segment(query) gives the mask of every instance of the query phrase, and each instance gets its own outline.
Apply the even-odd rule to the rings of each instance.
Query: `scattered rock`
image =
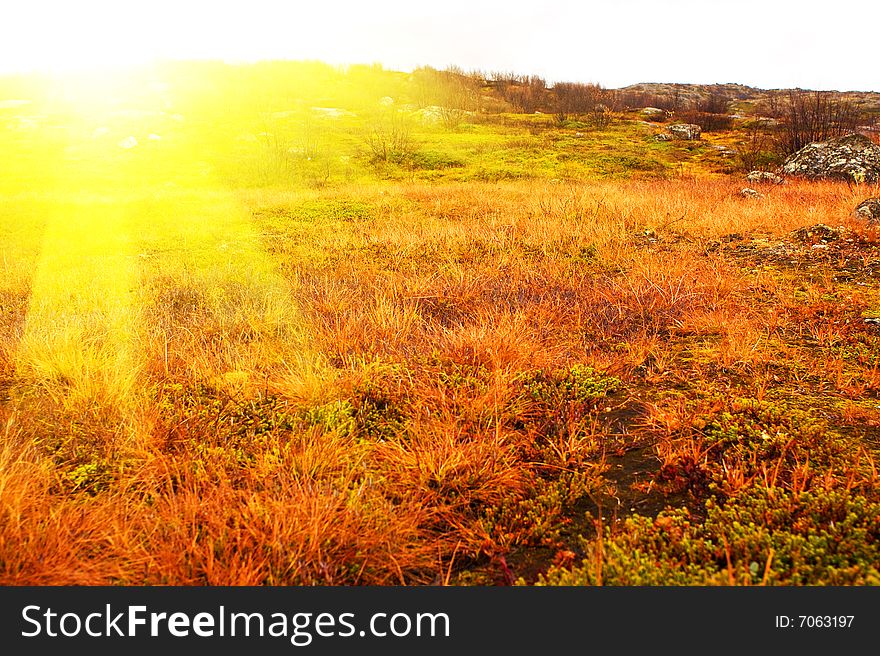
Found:
[[[443,110],[440,106],[432,105],[431,106],[427,106],[416,111],[413,115],[419,120],[425,123],[434,124],[440,123],[443,118]]]
[[[0,100],[0,109],[18,108],[19,107],[30,105],[33,101],[26,99],[7,99],[3,100]]]
[[[782,177],[772,172],[766,171],[752,171],[746,176],[748,181],[752,183],[782,184],[786,181]]]
[[[857,133],[823,142],[811,143],[789,157],[782,166],[782,171],[786,174],[813,179],[834,179],[852,182],[873,184],[880,181],[880,147],[864,136]]]
[[[334,107],[310,107],[312,112],[326,118],[334,119],[349,116],[354,116],[355,114],[346,110]]]
[[[669,126],[669,130],[675,138],[683,140],[699,140],[701,136],[701,129],[699,125],[693,124],[676,124]]]
[[[640,112],[641,115],[650,120],[665,120],[667,116],[666,110],[654,107],[644,107]]]
[[[791,233],[792,237],[796,240],[802,242],[827,242],[836,240],[840,237],[841,231],[824,224],[816,224],[816,225],[797,229]]]
[[[129,136],[119,141],[117,145],[121,148],[126,149],[130,149],[136,147],[138,144],[138,140],[133,136]]]
[[[663,142],[671,141],[673,139],[673,135],[667,132],[662,132],[657,134],[654,138],[656,141]]]
[[[717,152],[720,156],[725,158],[734,157],[737,153],[736,149],[732,149],[722,145],[717,145],[713,147]]]
[[[388,96],[385,96],[381,98],[378,101],[381,106],[389,107],[387,106],[392,106],[394,103],[394,99]]]
[[[867,219],[869,221],[880,222],[880,198],[876,197],[872,197],[865,200],[856,207],[854,212],[856,216]]]
[[[761,198],[762,194],[756,190],[751,188],[746,187],[748,188],[744,188],[740,191],[740,195],[745,198]]]

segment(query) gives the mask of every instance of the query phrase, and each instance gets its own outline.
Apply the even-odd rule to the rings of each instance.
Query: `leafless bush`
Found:
[[[798,89],[790,90],[784,99],[775,98],[777,114],[773,117],[781,121],[776,145],[783,154],[792,154],[812,142],[823,141],[854,132],[866,119],[864,112],[855,104],[833,92],[816,91],[810,92]]]
[[[553,89],[555,112],[558,120],[562,122],[566,120],[572,115],[591,113],[601,104],[606,104],[609,94],[604,88],[597,84],[591,84],[568,82],[562,82],[554,85]]]
[[[530,75],[519,75],[511,73],[495,72],[491,74],[490,83],[502,98],[509,103],[518,111],[524,113],[532,113],[547,104],[547,96],[548,92],[546,80],[538,76]]]
[[[373,163],[386,163],[403,164],[410,160],[415,152],[415,146],[412,136],[411,123],[399,110],[391,109],[376,118],[369,127],[365,136],[365,142],[371,153]]]
[[[697,111],[710,114],[728,114],[730,102],[730,99],[725,95],[720,93],[712,92],[703,100],[698,103],[696,107]]]
[[[738,149],[744,172],[749,172],[755,170],[764,170],[777,163],[779,158],[774,146],[775,138],[772,126],[767,119],[757,119],[745,124],[745,139],[739,144]]]
[[[619,91],[615,93],[615,104],[621,109],[634,109],[646,107],[655,107],[673,113],[678,110],[681,104],[679,98],[674,95],[663,95],[641,91]]]
[[[703,132],[711,132],[716,131],[729,130],[733,124],[733,120],[731,116],[725,113],[718,113],[696,110],[687,110],[689,111],[679,112],[678,117],[687,123],[698,124]]]
[[[593,127],[599,129],[603,129],[609,126],[613,119],[613,114],[611,109],[607,106],[603,104],[597,104],[589,116],[589,120]]]
[[[475,74],[466,74],[461,68],[453,67],[440,71],[427,66],[414,70],[417,103],[421,106],[435,106],[439,108],[441,121],[448,128],[456,128],[470,112],[478,111],[480,104],[480,87],[483,81]]]

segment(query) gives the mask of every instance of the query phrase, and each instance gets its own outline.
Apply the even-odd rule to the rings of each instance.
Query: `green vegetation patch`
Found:
[[[347,400],[337,400],[303,410],[301,416],[309,426],[319,426],[326,432],[333,431],[343,436],[348,436],[353,432],[356,426],[355,417],[356,411],[354,406]]]
[[[520,430],[533,431],[538,435],[551,439],[561,435],[583,436],[587,429],[587,421],[591,413],[595,412],[600,401],[621,387],[621,381],[614,377],[598,372],[588,365],[576,364],[570,367],[549,372],[541,370],[527,374],[520,382],[520,393],[513,398],[509,410],[514,428]]]
[[[618,379],[598,372],[588,365],[576,364],[566,369],[559,369],[551,373],[537,371],[527,376],[522,382],[523,391],[535,402],[546,407],[552,407],[567,403],[590,404],[602,398],[619,388],[621,384]]]
[[[607,527],[603,539],[586,544],[587,559],[572,569],[552,568],[539,583],[547,585],[738,585],[761,584],[804,585],[816,584],[847,585],[880,584],[880,504],[844,490],[826,491],[818,490],[796,494],[776,488],[755,488],[747,494],[727,503],[706,502],[706,520],[702,523],[683,509],[663,512],[655,518],[634,515],[617,528]]]
[[[404,400],[393,393],[389,385],[383,385],[383,380],[366,380],[353,390],[353,397],[351,401],[355,434],[371,439],[397,439],[403,433],[405,425]]]
[[[853,462],[854,448],[822,422],[806,412],[770,402],[741,398],[732,401],[728,408],[709,418],[696,420],[691,443],[685,439],[667,460],[659,474],[660,480],[675,490],[687,489],[698,494],[708,491],[731,496],[737,493],[738,487],[758,480],[772,486],[808,486],[824,477],[838,478],[846,475]]]
[[[291,208],[289,214],[292,218],[313,223],[344,221],[350,222],[367,221],[375,217],[375,206],[363,201],[354,199],[316,199],[303,202]]]

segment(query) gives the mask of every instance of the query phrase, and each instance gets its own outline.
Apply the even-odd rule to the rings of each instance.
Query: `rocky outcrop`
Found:
[[[748,181],[752,183],[782,184],[785,182],[784,178],[772,172],[766,171],[752,171],[746,176]]]
[[[693,124],[676,124],[668,126],[669,131],[675,138],[683,140],[699,140],[701,135],[701,129],[699,125]]]
[[[832,179],[873,184],[880,181],[880,147],[863,135],[853,134],[823,142],[811,143],[789,157],[782,166],[782,173],[812,179]]]
[[[880,222],[880,198],[874,197],[865,200],[856,207],[854,212],[856,216],[867,219],[872,222]]]

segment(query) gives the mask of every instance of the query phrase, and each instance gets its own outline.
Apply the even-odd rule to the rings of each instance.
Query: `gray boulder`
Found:
[[[772,172],[766,171],[752,171],[746,176],[748,181],[752,183],[784,184],[784,178]]]
[[[667,116],[666,110],[654,107],[645,107],[639,112],[642,116],[649,120],[665,120]]]
[[[789,157],[782,166],[782,173],[812,179],[833,179],[851,182],[874,184],[880,180],[880,147],[864,136],[857,133],[823,142],[811,143]]]
[[[751,188],[744,188],[740,191],[740,195],[745,198],[761,198],[762,194],[756,190]]]
[[[670,125],[668,129],[675,138],[683,140],[699,140],[701,136],[701,129],[699,125],[693,124],[677,124],[673,125]]]
[[[873,197],[867,199],[858,205],[855,209],[855,215],[873,222],[880,222],[880,198]]]

